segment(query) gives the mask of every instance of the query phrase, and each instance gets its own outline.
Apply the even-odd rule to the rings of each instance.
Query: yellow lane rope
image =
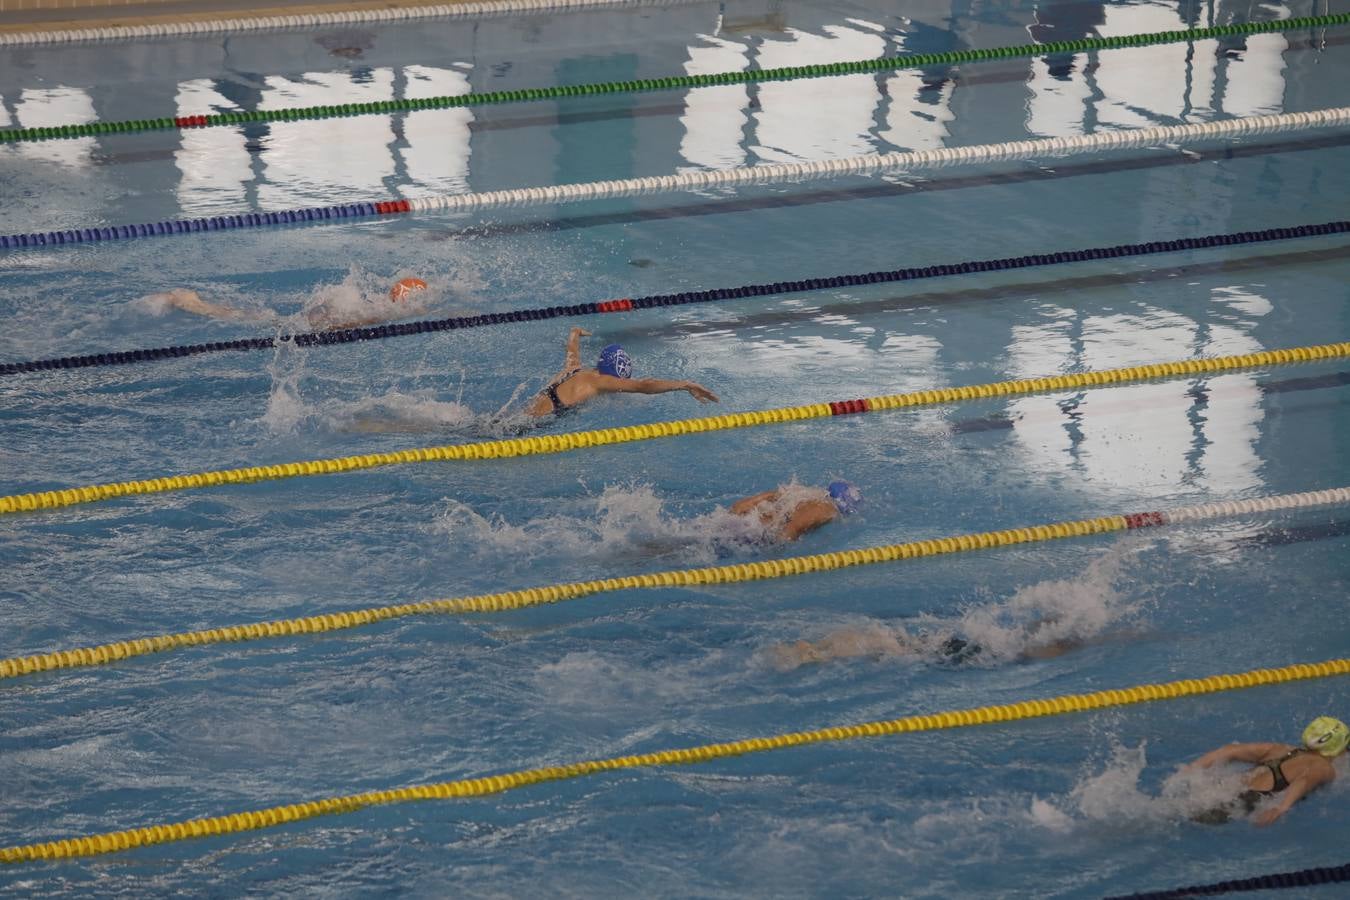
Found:
[[[383,466],[433,461],[489,459],[563,452],[583,448],[696,433],[818,418],[857,412],[903,409],[971,400],[1112,385],[1152,379],[1219,373],[1236,370],[1350,357],[1350,341],[1323,345],[1271,350],[1248,354],[1168,362],[1081,373],[923,391],[830,403],[825,403],[553,435],[544,435],[335,458],[258,466],[95,485],[59,490],[0,496],[0,514],[56,508],[128,496],[368,469]]]
[[[693,587],[787,577],[850,567],[1179,523],[1201,521],[1218,517],[1350,503],[1350,488],[1342,488],[1182,507],[1166,512],[1149,512],[1110,516],[820,554],[682,570],[673,570],[446,599],[439,599],[156,636],[0,660],[0,679],[66,668],[89,667],[138,656],[189,647],[305,635],[356,628],[393,619],[422,614],[454,614],[514,610],[625,589]]]
[[[15,863],[95,855],[207,836],[231,834],[272,827],[321,816],[352,812],[371,806],[422,800],[479,797],[551,781],[571,779],[611,770],[699,763],[716,759],[819,743],[1006,722],[1296,681],[1350,674],[1350,658],[1321,662],[1093,692],[880,721],[595,760],[475,778],[360,793],[245,812],[46,842],[0,848],[0,862]]]

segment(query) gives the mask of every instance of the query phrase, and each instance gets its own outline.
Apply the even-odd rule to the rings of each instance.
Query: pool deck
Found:
[[[247,19],[272,16],[297,15],[453,5],[467,0],[333,0],[328,2],[260,4],[257,0],[135,0],[131,3],[120,0],[0,0],[0,33],[13,33],[86,28],[139,26],[172,22]]]

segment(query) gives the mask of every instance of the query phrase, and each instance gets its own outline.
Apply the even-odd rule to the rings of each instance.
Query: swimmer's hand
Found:
[[[568,337],[587,337],[592,335],[592,333],[585,329],[578,326],[573,326]]]
[[[697,383],[691,382],[686,382],[683,387],[688,393],[702,403],[715,402],[720,402],[718,397],[710,391]]]
[[[1277,806],[1262,811],[1252,816],[1251,820],[1256,826],[1263,827],[1268,826],[1273,823],[1281,817],[1284,811],[1283,809]]]

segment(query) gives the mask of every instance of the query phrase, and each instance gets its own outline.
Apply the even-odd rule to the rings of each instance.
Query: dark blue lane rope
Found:
[[[1342,866],[1306,869],[1297,871],[1273,874],[1167,890],[1109,897],[1104,900],[1170,900],[1176,898],[1217,895],[1222,893],[1281,889],[1350,881],[1350,864]]]
[[[363,202],[272,212],[240,214],[123,225],[22,234],[0,235],[0,249],[33,247],[132,239],[157,235],[250,228],[335,218],[358,218],[408,213],[412,210],[409,201],[404,200]]]
[[[0,363],[0,376],[47,370],[119,365],[226,351],[266,350],[286,340],[298,346],[326,346],[415,334],[424,334],[515,322],[532,321],[671,306],[917,280],[979,272],[989,272],[1227,246],[1233,246],[1350,233],[1350,221],[1343,221],[1106,247],[857,274],[658,295],[644,297],[400,323],[332,331],[311,332],[158,348],[111,352],[24,362]]]

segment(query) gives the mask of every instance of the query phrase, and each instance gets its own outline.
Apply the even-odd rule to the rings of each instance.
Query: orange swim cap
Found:
[[[396,303],[402,301],[415,292],[427,289],[427,283],[420,278],[408,277],[400,280],[391,287],[389,292],[390,300]]]

